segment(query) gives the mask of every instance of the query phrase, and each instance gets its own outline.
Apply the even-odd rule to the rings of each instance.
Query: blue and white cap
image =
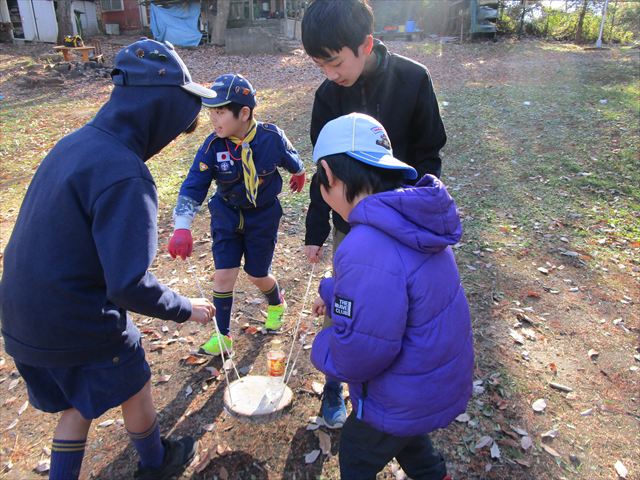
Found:
[[[390,142],[387,133],[382,125],[372,117],[359,113],[352,113],[337,118],[327,123],[322,129],[318,137],[313,153],[313,159],[315,163],[326,156],[343,153],[366,164],[376,167],[385,169],[402,170],[406,179],[417,179],[417,171],[412,167],[394,157]]]

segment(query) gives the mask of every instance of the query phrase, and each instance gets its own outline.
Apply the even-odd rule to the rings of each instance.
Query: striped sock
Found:
[[[270,290],[262,292],[268,300],[268,305],[280,305],[282,302],[282,298],[280,293],[279,286],[277,282],[275,282],[273,287]]]
[[[227,292],[223,292],[213,291],[213,302],[216,309],[216,320],[218,328],[221,334],[228,335],[229,331],[230,319],[233,302],[233,291]]]
[[[62,440],[54,438],[52,442],[50,470],[49,475],[49,480],[74,480],[78,478],[83,460],[86,442],[86,438],[81,440]]]
[[[140,458],[141,467],[159,468],[162,464],[164,459],[164,447],[161,441],[158,419],[156,418],[150,428],[144,432],[140,433],[135,433],[127,430],[130,438]]]

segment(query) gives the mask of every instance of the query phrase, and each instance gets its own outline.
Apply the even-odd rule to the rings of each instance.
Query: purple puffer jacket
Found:
[[[320,293],[333,320],[333,325],[319,333],[313,344],[311,360],[319,370],[348,383],[353,407],[359,417],[378,430],[400,436],[423,434],[446,426],[465,409],[472,392],[473,350],[469,309],[450,245],[459,242],[462,230],[455,203],[439,180],[428,174],[414,187],[366,196],[350,213],[349,222],[352,228],[336,252],[334,263],[335,277],[321,281]]]

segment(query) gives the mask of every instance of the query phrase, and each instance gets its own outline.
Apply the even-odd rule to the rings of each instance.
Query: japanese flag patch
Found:
[[[203,162],[200,162],[199,165],[199,170],[202,172],[208,170],[208,168],[209,168],[207,164]]]
[[[217,162],[219,163],[223,163],[230,162],[231,160],[231,158],[228,152],[217,152],[216,157]]]
[[[349,318],[351,319],[353,314],[353,301],[348,299],[343,298],[336,296],[334,301],[334,305],[333,312],[338,315]]]

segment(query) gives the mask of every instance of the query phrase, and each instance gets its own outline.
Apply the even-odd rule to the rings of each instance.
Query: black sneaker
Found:
[[[134,478],[145,480],[168,480],[178,474],[183,472],[186,467],[193,458],[197,449],[197,442],[192,438],[187,436],[177,440],[161,439],[163,445],[165,449],[163,464],[157,468],[148,468],[139,467],[135,473]]]

